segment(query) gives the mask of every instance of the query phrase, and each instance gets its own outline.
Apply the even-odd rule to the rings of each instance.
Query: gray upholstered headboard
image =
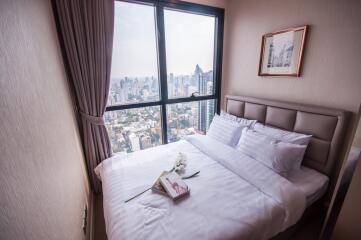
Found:
[[[305,157],[302,164],[334,178],[338,175],[338,171],[342,160],[341,151],[344,143],[348,125],[350,113],[346,111],[315,106],[291,103],[250,97],[238,96],[226,96],[225,107],[225,111],[233,115],[249,119],[254,119],[261,123],[290,131],[313,135],[309,145],[306,151]]]

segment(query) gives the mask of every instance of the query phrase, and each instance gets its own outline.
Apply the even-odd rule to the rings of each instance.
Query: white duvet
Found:
[[[109,240],[122,239],[258,239],[268,239],[296,223],[302,215],[306,206],[305,194],[290,182],[255,160],[245,155],[228,146],[204,136],[193,136],[182,141],[133,153],[122,157],[116,156],[106,160],[95,169],[102,181],[104,214],[107,234]],[[190,196],[175,202],[165,196],[149,191],[127,203],[124,200],[150,186],[162,171],[171,169],[177,154],[180,151],[185,153],[188,159],[187,174],[200,170],[199,176],[185,180],[191,190]]]

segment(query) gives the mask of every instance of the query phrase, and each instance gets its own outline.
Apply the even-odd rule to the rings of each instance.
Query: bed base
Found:
[[[325,203],[325,201],[324,197],[315,202],[305,210],[305,211],[301,218],[297,223],[286,230],[278,234],[272,238],[270,239],[273,240],[283,240],[294,239],[294,238],[298,232],[310,222],[313,221],[316,216],[320,216],[321,215],[323,220],[327,210],[327,208],[324,203]]]

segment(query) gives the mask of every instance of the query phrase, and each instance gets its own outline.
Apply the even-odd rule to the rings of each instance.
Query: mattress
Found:
[[[323,196],[327,190],[329,179],[327,176],[315,170],[302,166],[300,170],[296,170],[290,173],[288,177],[287,177],[289,181],[293,183],[296,187],[300,189],[305,193],[306,197],[306,205],[309,206]]]
[[[292,177],[296,179],[294,184],[248,156],[241,154],[233,148],[210,139],[204,136],[195,137],[186,141],[181,141],[121,157],[113,157],[104,161],[95,169],[102,181],[104,214],[108,239],[216,239],[268,239],[296,223],[302,215],[306,206],[306,192],[312,187],[306,187],[298,180],[302,180],[302,173],[298,173]],[[151,185],[162,170],[170,169],[178,150],[187,154],[188,162],[187,171],[201,170],[197,177],[186,180],[192,192],[189,197],[175,203],[170,199],[150,191],[127,203],[123,202],[133,194],[138,193]]]

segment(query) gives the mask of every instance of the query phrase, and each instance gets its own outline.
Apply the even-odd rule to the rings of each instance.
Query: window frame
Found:
[[[219,113],[220,107],[222,66],[223,44],[224,22],[224,9],[215,7],[175,0],[117,0],[117,1],[134,3],[139,4],[150,5],[155,7],[155,27],[157,48],[158,66],[158,80],[160,92],[160,100],[158,101],[111,105],[106,107],[106,112],[113,111],[147,107],[154,106],[160,106],[161,112],[162,138],[162,144],[168,144],[168,139],[167,112],[166,107],[170,104],[190,102],[197,102],[203,100],[215,100],[216,102],[215,112]],[[211,95],[193,96],[176,98],[168,98],[168,87],[167,76],[166,55],[164,17],[164,9],[175,10],[215,17],[215,26],[214,49],[213,63],[214,83],[214,93]]]

